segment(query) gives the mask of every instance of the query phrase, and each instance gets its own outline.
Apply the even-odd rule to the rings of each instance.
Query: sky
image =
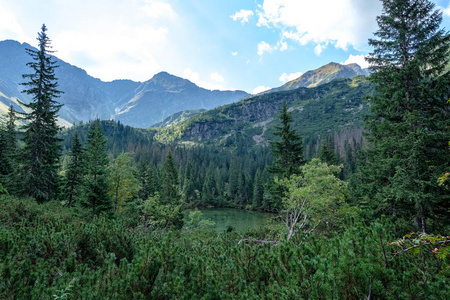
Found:
[[[381,1],[372,0],[147,0],[0,0],[0,40],[11,39],[37,46],[36,36],[45,22],[55,55],[63,60],[86,70],[89,75],[108,81],[119,79],[128,79],[144,82],[162,70],[187,79],[206,89],[233,90],[244,90],[250,93],[257,93],[273,87],[277,87],[309,70],[315,69],[330,62],[345,63],[357,63],[363,67],[368,67],[363,57],[372,51],[367,42],[377,29],[376,16],[382,13]],[[432,0],[444,15],[442,27],[450,30],[450,0]]]

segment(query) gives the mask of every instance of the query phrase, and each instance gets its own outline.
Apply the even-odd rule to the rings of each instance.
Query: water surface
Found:
[[[202,213],[202,219],[208,219],[216,223],[215,224],[214,228],[217,232],[221,233],[225,231],[232,226],[233,230],[241,232],[247,229],[255,229],[266,224],[267,221],[277,215],[265,213],[254,211],[250,211],[241,209],[225,208],[211,208],[207,209],[199,209]],[[191,210],[186,210],[186,216],[187,216]]]

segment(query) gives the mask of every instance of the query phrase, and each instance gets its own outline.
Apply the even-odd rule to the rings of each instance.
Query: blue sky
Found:
[[[241,89],[251,93],[279,86],[309,70],[317,68],[329,62],[364,64],[363,56],[371,51],[366,41],[377,28],[375,17],[381,13],[381,3],[375,0],[153,0],[14,0],[0,0],[0,40],[11,39],[36,45],[36,37],[42,23],[46,24],[57,56],[65,61],[85,69],[89,74],[105,81],[117,79],[147,80],[160,71],[165,71],[178,76],[189,79],[198,85],[210,89]],[[443,27],[450,29],[450,0],[433,0],[444,12]]]

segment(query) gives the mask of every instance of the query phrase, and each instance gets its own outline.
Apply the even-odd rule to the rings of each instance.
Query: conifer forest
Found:
[[[221,118],[228,122],[230,117],[220,112],[196,115],[187,121],[161,128],[135,128],[114,120],[96,120],[80,122],[64,130],[58,123],[62,94],[55,71],[59,67],[54,59],[51,40],[44,24],[37,35],[38,49],[27,49],[29,73],[23,75],[21,86],[31,100],[22,114],[11,105],[0,127],[0,299],[449,299],[450,289],[450,33],[441,27],[442,13],[430,0],[382,0],[383,11],[377,18],[378,29],[369,41],[372,51],[366,59],[371,65],[363,101],[367,107],[362,122],[363,134],[338,146],[331,135],[314,135],[320,128],[304,129],[297,125],[288,92],[276,92],[283,96],[267,142],[258,144],[253,132],[235,130],[221,142],[183,142],[179,139],[195,120],[205,126]],[[214,221],[202,217],[201,209],[228,208],[267,213],[264,226],[239,230],[231,226],[220,232],[213,229]],[[317,112],[334,110],[317,106]]]

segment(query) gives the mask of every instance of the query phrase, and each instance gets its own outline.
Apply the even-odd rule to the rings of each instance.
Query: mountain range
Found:
[[[250,95],[243,91],[213,91],[202,88],[187,80],[164,72],[156,74],[150,80],[143,82],[137,82],[130,80],[116,80],[109,82],[102,81],[87,74],[85,70],[69,64],[55,57],[58,67],[54,73],[58,79],[59,89],[64,92],[58,100],[63,105],[59,114],[63,123],[68,125],[95,119],[115,119],[131,126],[144,128],[161,121],[170,115],[184,110],[201,109],[209,109],[233,102]],[[19,84],[25,81],[21,75],[30,73],[30,69],[25,65],[31,60],[25,49],[36,49],[28,44],[10,40],[0,41],[0,103],[0,114],[4,112],[5,107],[13,104],[16,110],[23,112],[18,100],[28,104],[31,100],[30,96],[22,93],[23,87]]]
[[[89,75],[82,69],[54,57],[59,66],[56,70],[60,90],[64,92],[59,101],[63,106],[60,111],[61,124],[66,126],[95,119],[115,119],[126,125],[143,128],[151,126],[160,128],[154,137],[162,142],[173,141],[185,143],[212,143],[225,146],[235,144],[239,138],[255,145],[267,144],[278,123],[277,115],[285,101],[293,115],[293,125],[304,138],[307,147],[317,147],[316,142],[326,135],[333,136],[338,147],[342,149],[344,142],[353,139],[360,139],[362,130],[362,116],[367,110],[367,104],[363,101],[364,97],[372,92],[372,87],[363,75],[368,75],[368,71],[355,64],[346,65],[331,63],[305,73],[298,78],[272,90],[253,96],[243,91],[212,91],[201,88],[188,80],[163,72],[156,74],[149,81],[139,82],[127,80],[102,81]],[[30,72],[26,64],[30,59],[25,50],[32,46],[14,41],[8,40],[0,43],[0,114],[4,116],[11,103],[17,111],[21,110],[20,101],[27,103],[32,99],[20,92],[24,89],[20,84],[23,80],[22,75]]]
[[[303,138],[307,155],[315,152],[320,142],[324,138],[332,139],[337,149],[343,151],[346,143],[354,144],[363,143],[362,136],[363,115],[368,112],[368,105],[364,98],[373,93],[373,86],[364,76],[360,75],[349,78],[339,78],[327,83],[311,88],[302,87],[295,89],[251,96],[240,101],[200,113],[183,121],[179,121],[158,131],[154,138],[162,142],[178,142],[187,145],[203,143],[226,147],[230,146],[234,147],[243,142],[248,146],[255,145],[267,145],[274,137],[275,128],[281,125],[278,116],[284,102],[288,106],[288,110],[292,116],[292,126]]]

